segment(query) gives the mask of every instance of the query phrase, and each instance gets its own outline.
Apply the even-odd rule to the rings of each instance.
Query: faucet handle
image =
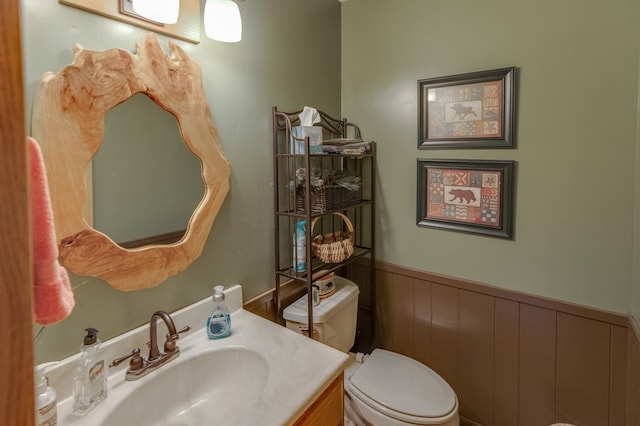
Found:
[[[131,357],[129,369],[132,371],[138,370],[138,369],[142,368],[144,361],[140,355],[140,348],[135,348],[131,353],[125,356],[113,360],[109,367],[114,367],[120,365],[122,362]]]
[[[185,326],[174,334],[169,334],[169,332],[166,336],[166,340],[164,345],[164,349],[165,353],[170,353],[175,351],[176,349],[176,345],[175,340],[179,339],[179,335],[180,333],[184,333],[190,331],[191,327],[189,326]]]
[[[189,326],[185,326],[174,334],[167,333],[166,336],[166,340],[169,341],[174,341],[178,339],[179,339],[179,334],[187,332],[191,330],[191,327]]]

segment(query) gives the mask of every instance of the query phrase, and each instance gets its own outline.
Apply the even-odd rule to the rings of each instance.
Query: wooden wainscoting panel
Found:
[[[429,366],[431,354],[431,283],[423,280],[414,279],[414,318],[415,322],[414,327],[414,355],[415,359]]]
[[[414,309],[413,278],[397,275],[393,277],[391,292],[386,296],[390,298],[388,305],[390,308],[388,321],[390,330],[392,334],[392,351],[408,356],[413,356],[414,350],[413,340],[414,338]]]
[[[557,318],[556,405],[556,421],[584,426],[600,426],[608,424],[610,350],[610,325],[602,322],[559,312]]]
[[[456,288],[477,292],[488,295],[548,309],[549,310],[563,312],[598,320],[626,327],[628,326],[628,316],[623,314],[580,305],[573,303],[525,293],[475,281],[410,268],[384,262],[377,260],[376,265],[377,271],[384,271],[413,277],[419,279]]]
[[[625,426],[626,402],[627,372],[627,336],[628,328],[615,325],[611,325],[611,355],[610,378],[609,413],[609,426]]]
[[[353,352],[370,353],[376,346],[373,346],[373,334],[374,321],[372,313],[369,309],[360,307],[358,310],[356,329],[356,338],[354,346],[350,351]]]
[[[458,318],[458,290],[452,287],[436,284],[432,284],[432,336],[431,358],[430,367],[445,379],[452,387],[458,393],[458,358],[459,354],[458,341],[458,331],[459,327]]]
[[[248,311],[260,316],[273,322],[278,322],[275,301],[275,290],[274,288],[262,293],[243,303],[243,308]]]
[[[390,305],[393,293],[393,280],[394,274],[382,271],[376,274],[376,318],[377,324],[376,328],[377,332],[376,341],[380,347],[389,349],[393,347],[393,336],[391,324],[391,307]]]
[[[489,391],[494,389],[494,340],[495,320],[494,297],[464,290],[459,290],[459,325],[458,386],[460,398],[460,412],[465,416],[484,425],[494,425],[494,415],[493,392]]]
[[[337,275],[344,277],[354,282],[358,286],[359,291],[356,341],[351,351],[355,352],[370,353],[376,346],[374,339],[375,314],[373,285],[375,277],[375,271],[370,270],[371,264],[371,260],[362,258],[356,260],[345,267],[336,271]]]
[[[275,321],[275,310],[267,300],[261,303],[257,301],[253,301],[250,303],[245,303],[243,307],[246,310],[262,317],[271,321]],[[274,316],[273,320],[270,316]]]
[[[495,297],[495,327],[494,396],[494,426],[513,426],[518,424],[518,382],[519,374],[518,370],[519,348],[519,303]]]
[[[364,259],[361,261],[356,260],[347,267],[339,271],[338,275],[342,276],[354,282],[359,288],[359,305],[369,308],[372,306],[371,273],[369,263],[369,259]]]
[[[520,304],[520,327],[519,331],[520,339],[518,407],[519,415],[518,426],[532,426],[549,425],[555,423],[555,416],[556,408],[555,404],[556,350],[556,312],[551,310],[525,304]]]
[[[632,315],[629,320],[628,335],[627,372],[627,426],[633,426],[640,425],[640,327]]]

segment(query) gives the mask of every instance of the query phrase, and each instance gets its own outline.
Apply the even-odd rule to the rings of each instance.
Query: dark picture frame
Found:
[[[418,226],[470,233],[508,239],[513,239],[512,232],[514,161],[435,159],[417,159],[417,222]]]
[[[419,111],[418,116],[418,149],[457,148],[514,148],[514,132],[516,67],[498,69],[450,76],[418,80]]]

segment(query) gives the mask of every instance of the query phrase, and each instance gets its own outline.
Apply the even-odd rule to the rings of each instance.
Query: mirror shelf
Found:
[[[125,291],[154,287],[171,276],[183,271],[201,254],[216,216],[229,190],[230,167],[221,145],[204,92],[200,67],[178,46],[169,41],[170,55],[164,52],[155,34],[149,33],[138,47],[135,55],[123,49],[112,49],[100,52],[86,50],[75,44],[73,62],[56,74],[45,73],[37,86],[32,116],[32,135],[41,145],[47,174],[61,263],[75,274],[99,277],[117,289]],[[108,110],[138,93],[142,93],[176,117],[184,143],[201,162],[201,172],[205,189],[203,197],[190,219],[184,236],[176,242],[165,245],[151,245],[127,249],[119,246],[111,239],[88,224],[83,213],[87,192],[83,175],[102,143],[104,135],[104,119]]]

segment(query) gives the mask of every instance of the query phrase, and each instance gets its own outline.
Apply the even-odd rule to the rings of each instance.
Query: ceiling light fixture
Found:
[[[204,12],[204,24],[206,36],[211,39],[224,42],[239,42],[242,38],[242,23],[239,8],[236,2],[232,0],[206,0]]]
[[[180,8],[180,0],[131,0],[133,9],[136,13],[145,18],[153,21],[165,24],[175,24],[178,20]]]

